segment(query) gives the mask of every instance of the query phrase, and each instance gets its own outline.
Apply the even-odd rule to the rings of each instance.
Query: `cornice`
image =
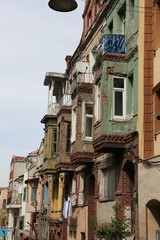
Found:
[[[103,151],[104,149],[104,152],[110,151],[113,152],[117,151],[119,149],[125,149],[129,143],[135,139],[135,136],[137,136],[137,132],[134,132],[129,134],[123,135],[119,135],[103,134],[98,138],[93,141],[93,146],[96,152],[97,151]]]
[[[87,93],[92,94],[93,92],[93,84],[92,83],[88,83],[82,82],[84,83],[80,83],[76,86],[71,95],[72,99],[73,100],[78,93]]]
[[[70,157],[71,162],[76,163],[80,163],[78,164],[84,163],[82,164],[89,163],[93,163],[96,156],[97,155],[93,152],[78,152],[71,154]]]
[[[67,108],[63,107],[63,109],[62,107],[58,113],[57,112],[57,116],[58,118],[61,114],[65,113],[66,114],[71,114],[71,108]]]

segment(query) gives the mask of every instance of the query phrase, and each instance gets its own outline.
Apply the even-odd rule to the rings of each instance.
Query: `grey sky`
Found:
[[[77,1],[79,7],[75,11],[68,13],[59,13],[52,10],[48,7],[48,0],[1,0],[0,3],[0,117],[0,161],[1,165],[0,172],[0,186],[7,186],[9,178],[9,165],[13,155],[25,156],[30,152],[38,148],[43,137],[43,126],[40,121],[47,111],[47,87],[43,86],[44,77],[47,71],[65,72],[66,67],[65,58],[66,55],[72,55],[79,43],[81,37],[83,21],[82,16],[84,5],[84,0]]]

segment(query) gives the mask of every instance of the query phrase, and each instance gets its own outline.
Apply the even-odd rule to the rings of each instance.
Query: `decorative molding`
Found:
[[[75,168],[78,167],[74,164],[70,162],[58,162],[55,166],[56,170],[59,171],[64,172],[68,172],[75,171]]]
[[[78,152],[71,154],[70,157],[71,162],[78,163],[82,164],[81,163],[85,164],[86,163],[90,163],[94,162],[94,160],[96,156],[97,155],[93,152]]]
[[[72,96],[72,100],[75,98],[78,93],[87,93],[92,94],[93,92],[93,84],[92,83],[88,83],[82,82],[83,83],[78,83],[74,90],[73,91],[71,95]]]
[[[114,61],[118,62],[120,61],[124,62],[128,62],[135,54],[138,50],[138,46],[136,47],[131,51],[129,55],[123,54],[119,54],[105,53],[102,58],[104,62],[105,61]]]
[[[114,152],[118,150],[119,149],[124,149],[126,148],[128,143],[129,143],[135,139],[135,135],[137,135],[137,132],[136,132],[125,135],[113,135],[107,134],[109,135],[102,134],[100,137],[93,141],[93,146],[95,150],[95,151]]]
[[[62,107],[58,113],[57,112],[57,116],[58,118],[61,114],[65,113],[66,114],[71,114],[71,108],[66,108],[68,107],[65,108],[64,106],[63,109]]]

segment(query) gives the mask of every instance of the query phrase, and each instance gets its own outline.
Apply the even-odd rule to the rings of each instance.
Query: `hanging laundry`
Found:
[[[66,218],[73,216],[72,215],[72,205],[74,201],[77,197],[75,194],[72,198],[68,197],[67,202],[65,198],[64,200],[63,213],[63,217]]]

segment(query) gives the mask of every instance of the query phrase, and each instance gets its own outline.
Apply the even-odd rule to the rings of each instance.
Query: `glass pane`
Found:
[[[90,118],[86,117],[86,136],[88,137],[92,137],[92,118]]]
[[[57,136],[57,131],[58,130],[54,129],[53,141],[56,142]]]
[[[118,116],[123,116],[123,92],[121,92],[115,91],[115,115]]]
[[[114,78],[114,88],[124,88],[124,79],[120,78]]]
[[[92,107],[87,106],[86,109],[86,114],[91,114],[92,116]]]
[[[108,183],[109,185],[108,178],[108,172],[106,169],[104,172],[104,197],[107,198],[108,198]]]

